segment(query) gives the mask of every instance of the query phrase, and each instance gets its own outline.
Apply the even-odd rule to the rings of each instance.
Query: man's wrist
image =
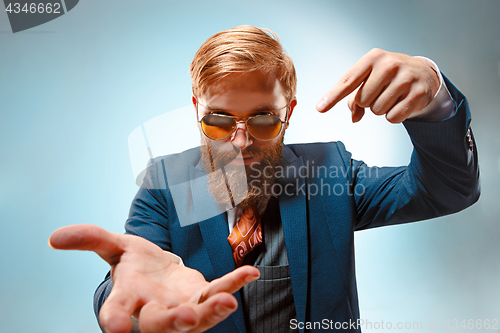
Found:
[[[414,113],[406,119],[429,122],[435,122],[447,119],[453,116],[455,112],[454,102],[446,86],[442,75],[436,63],[430,59],[425,57],[417,56],[428,64],[430,68],[434,70],[439,77],[440,87],[432,100],[423,110]]]

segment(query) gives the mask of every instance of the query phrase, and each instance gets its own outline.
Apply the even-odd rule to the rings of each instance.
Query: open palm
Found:
[[[138,319],[142,333],[163,332],[201,332],[210,328],[228,317],[237,307],[236,298],[231,294],[259,277],[259,271],[255,267],[247,266],[241,267],[216,280],[207,282],[200,272],[174,263],[169,254],[156,245],[141,237],[112,233],[93,225],[73,225],[56,230],[49,239],[49,243],[53,248],[67,250],[88,250],[96,253],[111,265],[111,276],[113,283],[113,288],[109,296],[101,308],[99,315],[99,321],[104,330],[110,333],[130,332],[132,328],[132,315]]]

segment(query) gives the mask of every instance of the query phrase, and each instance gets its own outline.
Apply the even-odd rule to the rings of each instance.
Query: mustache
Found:
[[[248,147],[242,150],[235,146],[228,147],[228,146],[221,149],[221,147],[215,147],[211,146],[208,150],[209,154],[210,154],[220,160],[225,160],[229,161],[234,159],[239,156],[243,156],[253,158],[260,158],[265,157],[270,154],[268,151],[261,149],[252,147]]]
[[[258,149],[252,148],[246,148],[243,150],[241,150],[241,152],[243,156],[254,157],[258,157],[262,155],[263,155],[262,151]]]

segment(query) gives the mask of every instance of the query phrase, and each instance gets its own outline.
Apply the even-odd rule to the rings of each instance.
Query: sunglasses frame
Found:
[[[280,108],[276,109],[276,111],[281,110],[284,108],[287,108],[285,118],[285,120],[281,120],[281,118],[273,114],[261,114],[254,116],[233,116],[221,114],[215,114],[211,113],[204,116],[200,119],[199,118],[198,108],[198,104],[207,107],[197,101],[196,106],[197,122],[201,124],[201,123],[205,117],[212,115],[223,117],[231,118],[235,120],[236,126],[230,134],[223,138],[218,139],[214,139],[208,136],[203,129],[202,124],[201,126],[203,134],[209,139],[217,141],[224,140],[233,135],[237,129],[237,124],[241,123],[245,123],[246,129],[251,136],[257,140],[262,141],[270,141],[276,138],[280,134],[283,129],[283,125],[287,123],[288,117],[289,105],[286,105]],[[253,118],[259,117],[260,116],[272,116],[277,117],[281,124],[280,130],[276,136],[270,139],[260,139],[254,136],[249,130],[247,124],[248,121]],[[247,120],[242,120],[238,121],[235,119],[246,119]]]

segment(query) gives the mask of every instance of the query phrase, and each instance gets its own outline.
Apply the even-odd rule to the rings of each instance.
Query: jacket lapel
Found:
[[[297,317],[298,322],[305,322],[306,313],[308,282],[308,230],[306,210],[305,183],[303,177],[299,177],[298,173],[303,165],[302,157],[298,158],[286,145],[283,150],[285,159],[284,170],[284,176],[276,180],[286,192],[279,196],[279,204],[289,264],[290,274]],[[199,223],[202,236],[215,276],[222,276],[234,270],[235,266],[231,248],[227,239],[229,232],[227,222],[227,215],[223,213]],[[240,306],[227,320],[232,320],[240,333],[246,333],[243,310]],[[195,167],[191,166],[190,175],[192,179],[202,176],[204,172],[199,162]],[[240,293],[235,293],[238,303],[242,305]]]
[[[236,268],[235,265],[232,250],[227,239],[229,234],[226,214],[221,214],[200,223],[199,225],[205,246],[211,262],[214,274],[217,277],[222,276],[232,271]],[[239,304],[238,308],[227,320],[233,320],[235,325],[240,333],[245,333],[245,325],[242,307],[242,302],[239,291],[234,294]]]
[[[199,225],[205,247],[208,254],[213,271],[214,277],[220,277],[234,270],[235,266],[232,249],[227,239],[229,233],[226,213],[220,213],[214,216],[199,223]],[[234,294],[240,306],[227,320],[232,320],[239,333],[246,333],[243,310],[241,306],[242,302],[239,291]],[[207,177],[200,163],[195,166],[190,166],[190,176],[191,180]],[[199,193],[199,188],[191,188],[193,193]],[[222,207],[216,207],[215,209],[222,212],[226,210]],[[199,186],[199,183],[191,182],[192,186]],[[199,202],[196,194],[193,194],[194,200]],[[215,214],[207,211],[210,216]],[[202,205],[209,208],[212,205]],[[202,195],[206,197],[207,193]]]
[[[298,322],[305,322],[306,313],[308,282],[308,224],[306,212],[305,181],[303,177],[300,177],[300,170],[303,165],[303,161],[302,157],[298,158],[289,148],[285,146],[284,151],[285,160],[284,177],[276,179],[286,192],[279,196],[279,203],[283,229],[288,259],[297,318]]]

